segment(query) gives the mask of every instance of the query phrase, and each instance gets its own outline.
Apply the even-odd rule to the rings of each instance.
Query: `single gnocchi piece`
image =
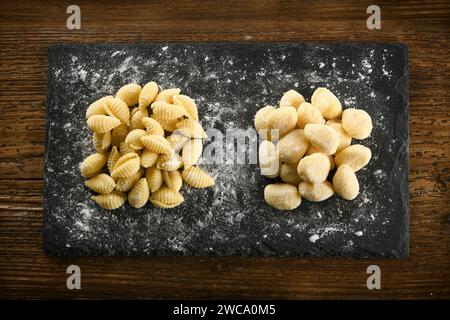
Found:
[[[345,131],[353,138],[361,140],[369,137],[373,127],[371,117],[366,111],[358,109],[351,108],[345,110],[342,114],[342,126]]]
[[[150,117],[158,121],[165,131],[172,132],[176,130],[176,124],[178,123],[179,119],[166,120],[158,118],[154,115],[151,115]]]
[[[111,133],[109,130],[108,132],[102,133],[98,133],[94,132],[93,137],[93,144],[96,151],[100,153],[104,153],[107,152],[111,144]]]
[[[128,203],[135,208],[140,208],[144,206],[147,202],[149,199],[149,188],[147,182],[145,178],[141,178],[133,187],[129,193],[128,196]]]
[[[297,110],[293,107],[285,107],[283,108],[279,108],[270,113],[267,118],[267,128],[272,130],[271,133],[271,139],[273,139],[272,135],[274,134],[273,130],[278,130],[278,138],[282,137],[292,130],[297,127],[297,118],[298,120]]]
[[[183,180],[189,185],[195,188],[206,188],[214,185],[214,179],[209,175],[205,172],[199,168],[195,166],[191,166],[183,170],[182,175]]]
[[[203,139],[207,138],[207,136],[204,130],[200,124],[200,123],[194,120],[190,119],[186,119],[179,121],[176,125],[176,131],[181,134],[187,137],[197,139]]]
[[[106,107],[105,107],[107,114],[120,120],[124,125],[129,126],[130,126],[130,111],[126,103],[120,99],[118,98],[111,97],[106,99],[107,104],[106,102]]]
[[[161,188],[163,184],[163,176],[162,171],[155,166],[151,167],[146,170],[146,177],[149,187],[149,189],[151,193],[155,192]]]
[[[334,194],[333,185],[329,181],[325,181],[321,183],[313,183],[304,181],[299,184],[298,187],[299,192],[303,198],[313,202],[320,202],[325,200],[329,198]]]
[[[136,150],[140,150],[144,148],[144,146],[140,138],[147,135],[147,133],[145,130],[141,129],[135,129],[131,131],[130,131],[127,136],[125,140],[125,144],[126,143],[132,148]]]
[[[107,168],[110,174],[112,172],[115,165],[119,159],[120,159],[121,155],[116,146],[114,146],[111,151],[108,157],[107,162]]]
[[[182,203],[184,200],[183,196],[178,192],[172,190],[167,187],[162,187],[151,195],[150,200],[156,207],[160,204],[164,205],[169,207],[176,206]]]
[[[335,153],[340,143],[339,133],[336,130],[329,126],[318,124],[306,124],[304,131],[306,139],[315,147],[323,153],[327,155],[331,155]]]
[[[155,101],[152,105],[153,114],[158,118],[161,119],[166,120],[170,120],[177,119],[186,115],[187,115],[187,113],[183,106],[176,105],[161,101]]]
[[[298,163],[305,153],[307,151],[309,143],[305,136],[303,129],[294,129],[279,140],[278,144],[279,156],[279,160],[285,163]]]
[[[297,127],[301,129],[305,129],[303,128],[308,124],[322,124],[326,123],[319,109],[315,107],[311,104],[306,102],[304,102],[299,106],[298,111],[298,116]]]
[[[116,191],[125,192],[126,192],[132,189],[137,182],[141,178],[142,174],[142,170],[138,170],[136,173],[128,177],[118,178],[115,189]]]
[[[300,160],[297,169],[298,174],[301,179],[308,182],[316,183],[320,183],[325,181],[327,177],[330,170],[330,164],[327,156],[321,153],[314,153],[314,154],[307,156]]]
[[[141,120],[148,134],[164,136],[164,130],[160,123],[156,120],[152,118],[148,117],[143,117],[142,120]]]
[[[121,143],[120,144],[119,149],[121,154],[124,155],[128,153],[133,153],[137,154],[138,151],[133,148],[127,143],[125,141]]]
[[[267,121],[269,114],[273,112],[276,108],[272,106],[269,105],[259,109],[255,115],[254,121],[254,125],[257,132],[264,138],[270,139],[268,132],[268,125]]]
[[[175,171],[163,171],[163,178],[164,182],[168,188],[176,192],[177,192],[181,189],[183,181],[181,174],[178,170],[173,170]]]
[[[152,82],[147,83],[142,89],[140,93],[138,101],[140,110],[147,108],[155,99],[158,94],[159,89],[157,83],[152,81]]]
[[[317,88],[314,92],[311,98],[311,103],[320,110],[322,116],[326,119],[332,119],[339,118],[342,113],[342,106],[339,100],[331,91],[326,88]]]
[[[337,153],[351,145],[352,138],[347,133],[343,128],[342,125],[341,121],[336,119],[331,119],[333,120],[327,120],[326,125],[331,127],[337,131],[339,135],[339,145],[336,151],[336,153]]]
[[[171,104],[175,101],[172,100],[175,95],[179,95],[181,91],[181,89],[177,88],[169,88],[171,89],[166,89],[161,91],[157,96],[155,100],[156,101],[160,101],[165,102]]]
[[[186,110],[187,114],[188,117],[195,121],[199,120],[198,114],[198,110],[196,104],[193,99],[185,95],[174,95],[173,98],[173,103],[176,105],[182,106]]]
[[[258,153],[259,157],[259,163],[261,175],[265,176],[269,178],[274,178],[279,176],[280,168],[280,164],[278,147],[272,142],[267,140],[265,140],[260,144]]]
[[[108,175],[104,173],[101,173],[88,180],[85,181],[85,185],[92,190],[98,193],[109,193],[113,191],[116,185],[116,184],[113,178],[112,178]]]
[[[165,171],[171,171],[176,170],[182,167],[183,165],[182,159],[180,155],[176,153],[171,153],[173,154],[164,154],[159,157],[156,165],[158,169]]]
[[[86,112],[86,119],[89,119],[91,116],[96,115],[106,115],[106,100],[110,97],[108,96],[109,97],[104,97],[100,99],[97,100],[91,104],[89,106]]]
[[[196,164],[199,158],[201,157],[203,148],[203,144],[201,139],[191,139],[191,140],[184,144],[184,145],[182,149],[182,159],[184,167],[189,167]]]
[[[348,165],[344,164],[339,166],[334,175],[332,180],[334,189],[337,194],[344,199],[348,200],[352,200],[356,198],[359,193],[359,183],[355,174],[351,167]]]
[[[137,104],[139,101],[139,96],[141,92],[142,88],[140,85],[134,83],[130,83],[121,87],[116,94],[116,97],[120,99],[125,102],[127,106],[131,106]]]
[[[116,209],[120,207],[124,204],[127,199],[127,197],[124,193],[116,191],[112,191],[111,193],[106,194],[102,194],[94,196],[91,196],[91,199],[95,202],[101,207],[108,210],[112,210]]]
[[[190,139],[190,138],[184,135],[177,131],[176,131],[167,137],[167,141],[168,141],[171,147],[174,151],[174,152],[178,153]]]
[[[285,163],[281,165],[280,172],[280,178],[281,178],[283,182],[297,186],[298,186],[301,181],[301,180],[298,174],[297,169],[298,164],[297,163],[293,164],[289,164]]]
[[[97,133],[104,133],[110,131],[121,124],[120,120],[114,117],[112,117],[104,115],[92,115],[87,121],[89,128],[93,131]]]
[[[159,155],[159,154],[154,152],[147,149],[144,149],[144,150],[140,157],[142,167],[147,168],[154,166],[157,162]]]
[[[111,177],[115,178],[128,177],[132,175],[137,172],[140,168],[140,159],[138,155],[134,153],[128,153],[124,155],[117,161],[111,174]]]
[[[301,203],[301,197],[296,187],[292,185],[284,183],[279,183],[277,184],[270,184],[265,187],[264,192],[264,198],[267,204],[274,208],[278,210],[292,210],[298,207]]]
[[[89,178],[99,173],[106,163],[108,158],[108,155],[103,153],[96,153],[87,157],[82,163],[80,167],[80,170],[83,177]]]
[[[151,151],[156,153],[163,154],[173,154],[174,152],[169,143],[164,137],[157,135],[146,135],[141,137],[141,141],[145,147],[146,148]]]
[[[336,165],[339,166],[343,164],[349,165],[352,169],[355,172],[359,170],[368,164],[371,158],[371,150],[363,145],[356,144],[349,146],[337,154],[335,158]]]
[[[311,144],[310,144],[308,148],[308,149],[305,154],[308,155],[310,155],[316,153],[321,153],[321,151],[316,148]],[[332,170],[336,167],[334,157],[333,155],[326,155],[329,161],[330,166],[330,170]]]
[[[306,101],[305,100],[304,98],[301,94],[294,90],[290,90],[286,92],[285,92],[281,98],[279,103],[280,107],[280,108],[287,107],[293,107],[297,110],[301,104]]]

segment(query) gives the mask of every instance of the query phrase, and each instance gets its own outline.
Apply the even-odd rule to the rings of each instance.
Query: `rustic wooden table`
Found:
[[[0,9],[0,298],[285,298],[289,299],[396,298],[450,298],[449,246],[450,242],[450,198],[448,193],[450,160],[450,106],[450,3],[446,1],[378,1],[382,17],[381,30],[369,30],[366,26],[368,2],[352,1],[239,1],[222,2],[206,1],[199,3],[192,1],[115,1],[101,2],[75,1],[81,7],[81,30],[68,30],[66,26],[66,4],[49,1],[2,1]],[[46,52],[50,44],[72,42],[172,42],[202,41],[387,41],[404,42],[409,46],[410,68],[410,164],[409,174],[410,208],[410,258],[401,261],[389,260],[360,261],[335,259],[158,257],[140,258],[78,258],[73,260],[46,257],[42,250],[42,209],[45,98],[46,94]],[[66,266],[74,262],[82,269],[82,290],[66,289]],[[366,268],[371,264],[380,265],[382,273],[382,290],[366,289]]]

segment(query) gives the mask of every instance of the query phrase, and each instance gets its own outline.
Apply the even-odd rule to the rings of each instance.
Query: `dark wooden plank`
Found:
[[[377,2],[382,11],[382,30],[368,31],[365,26],[367,4],[357,1],[267,1],[235,1],[218,4],[213,1],[162,1],[150,3],[139,1],[124,5],[121,1],[99,2],[77,1],[82,11],[82,31],[66,30],[66,4],[46,0],[37,5],[32,1],[1,1],[0,26],[0,220],[0,297],[57,298],[342,298],[450,298],[450,270],[448,249],[450,244],[449,148],[450,60],[450,3],[446,1],[429,1]],[[294,259],[166,257],[152,258],[78,258],[74,260],[49,258],[42,253],[42,196],[46,50],[49,44],[68,42],[142,42],[174,41],[402,41],[409,46],[410,68],[410,223],[411,253],[409,258],[401,261],[363,261],[328,259]],[[82,270],[82,290],[75,292],[65,288],[65,269],[69,263],[78,263]],[[380,265],[382,272],[382,291],[370,291],[365,287],[366,267],[373,263]]]

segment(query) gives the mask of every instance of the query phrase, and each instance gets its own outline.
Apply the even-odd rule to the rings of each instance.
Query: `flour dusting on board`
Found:
[[[185,45],[108,45],[96,47],[82,46],[57,47],[49,66],[48,136],[49,140],[46,162],[46,200],[45,236],[47,250],[57,254],[94,255],[255,255],[298,256],[391,256],[401,249],[401,244],[383,245],[385,237],[398,238],[403,204],[398,189],[396,156],[402,152],[405,141],[395,130],[402,103],[401,96],[392,90],[401,76],[394,62],[395,47],[386,50],[381,46],[355,47],[316,45],[261,45],[257,46]],[[352,202],[335,197],[320,204],[303,200],[301,206],[292,212],[280,212],[269,207],[263,200],[263,189],[271,180],[261,176],[256,165],[235,163],[227,158],[227,163],[200,164],[216,179],[216,185],[210,189],[183,188],[184,203],[176,209],[166,210],[154,208],[149,204],[139,210],[127,206],[108,213],[90,200],[92,192],[85,187],[78,168],[82,160],[93,152],[92,135],[85,123],[84,115],[88,105],[102,96],[115,94],[122,85],[132,82],[143,84],[154,80],[163,88],[177,87],[196,101],[203,127],[223,132],[222,145],[214,150],[225,156],[248,150],[235,150],[235,141],[225,139],[227,132],[252,132],[254,113],[264,105],[277,105],[284,91],[295,89],[309,101],[313,91],[318,87],[327,87],[339,98],[345,108],[362,108],[371,115],[374,127],[371,137],[363,141],[352,141],[369,146],[373,156],[368,166],[357,173],[362,193]],[[257,142],[255,133],[245,137],[249,144]],[[217,137],[208,137],[205,147],[218,142]]]

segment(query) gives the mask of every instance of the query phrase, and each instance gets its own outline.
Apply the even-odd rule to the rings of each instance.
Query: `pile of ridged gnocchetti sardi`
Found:
[[[259,163],[261,174],[269,178],[276,178],[280,177],[283,183],[276,183],[267,185],[264,190],[265,201],[271,206],[279,210],[292,210],[300,206],[302,198],[315,202],[323,201],[331,197],[334,193],[346,200],[354,200],[359,193],[360,186],[355,173],[368,164],[371,158],[371,149],[359,144],[352,144],[352,139],[361,140],[369,137],[372,129],[372,123],[370,115],[363,110],[351,108],[343,110],[340,101],[331,91],[325,88],[317,88],[311,98],[311,103],[306,102],[303,96],[295,90],[290,90],[285,93],[280,100],[278,108],[267,106],[258,110],[254,119],[254,124],[259,136],[263,140],[259,146]],[[336,169],[330,182],[326,180],[330,172]]]
[[[98,194],[90,198],[100,206],[109,210],[119,208],[128,200],[129,204],[136,208],[143,207],[149,200],[155,207],[166,208],[174,208],[185,200],[180,192],[183,182],[194,188],[205,188],[214,185],[214,179],[196,165],[201,155],[206,134],[199,122],[197,106],[192,98],[181,94],[181,90],[177,88],[166,89],[161,91],[155,82],[149,82],[143,88],[136,83],[127,84],[119,89],[115,97],[111,96],[104,97],[91,104],[86,111],[87,124],[93,132],[93,143],[96,153],[89,155],[80,166],[82,176],[86,178],[85,185]]]

